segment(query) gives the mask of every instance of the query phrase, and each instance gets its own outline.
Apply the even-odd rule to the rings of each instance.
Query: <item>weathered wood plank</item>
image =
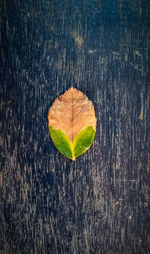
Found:
[[[149,45],[150,38],[148,10],[150,6],[148,1],[108,1],[39,1],[9,1],[3,0],[0,5],[2,10],[0,18],[1,28],[1,101],[0,105],[1,123],[1,160],[0,183],[1,198],[0,205],[0,226],[1,230],[0,253],[4,254],[13,253],[50,253],[54,254],[69,253],[103,254],[120,253],[127,254],[140,253],[144,254],[149,253],[150,246],[149,223],[149,210],[150,150],[150,101]],[[49,137],[47,125],[47,116],[49,108],[56,97],[72,85],[84,92],[94,104],[98,121],[95,141],[93,147],[74,162],[64,157],[55,148]]]

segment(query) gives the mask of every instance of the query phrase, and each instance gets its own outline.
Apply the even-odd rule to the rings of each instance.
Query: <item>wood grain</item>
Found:
[[[56,1],[42,0],[32,1],[2,0],[0,4],[1,10],[0,20],[1,26],[1,62],[0,67],[1,87],[0,91],[1,97],[0,109],[1,123],[0,219],[0,254],[27,254],[31,253],[40,254],[60,254],[64,253],[75,254],[135,254],[139,253],[148,254],[150,248],[149,187],[150,173],[149,169],[150,161],[150,81],[149,64],[150,42],[149,1],[125,1],[121,0],[115,1]],[[55,98],[69,89],[72,84],[84,93],[92,100],[96,110],[97,124],[96,136],[93,147],[73,163],[57,151],[49,136],[47,118],[48,111]]]

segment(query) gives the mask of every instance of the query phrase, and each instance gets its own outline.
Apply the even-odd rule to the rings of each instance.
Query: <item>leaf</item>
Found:
[[[96,128],[96,124],[97,118],[96,120],[94,108],[92,102],[80,91],[74,88],[70,88],[70,89],[66,91],[63,95],[59,96],[54,102],[48,113],[48,123],[50,135],[57,149],[63,154],[67,157],[73,160],[77,157],[85,152],[92,145],[95,135]]]
[[[59,152],[60,152],[70,159],[75,160],[75,158],[84,153],[90,147],[93,142],[95,136],[95,132],[92,126],[87,127],[86,129],[82,131],[77,135],[72,143],[66,135],[60,130],[54,130],[50,125],[49,128],[50,135],[55,145]]]
[[[80,155],[81,155],[88,150],[93,142],[95,136],[95,132],[92,126],[88,126],[88,127],[79,133],[75,138],[73,144],[74,152],[74,156],[75,158],[79,156]]]
[[[67,157],[72,159],[73,155],[72,154],[72,150],[71,143],[68,137],[60,130],[54,130],[50,125],[49,128],[50,135],[57,149],[63,154]]]

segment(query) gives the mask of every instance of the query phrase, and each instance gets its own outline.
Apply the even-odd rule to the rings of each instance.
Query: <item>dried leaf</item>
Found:
[[[96,124],[97,118],[96,120],[94,108],[92,102],[80,91],[74,88],[70,88],[70,89],[66,91],[63,95],[59,96],[54,102],[48,113],[48,124],[51,137],[57,149],[62,153],[69,158],[73,160],[77,157],[85,152],[90,147],[93,142],[95,135],[96,128]]]

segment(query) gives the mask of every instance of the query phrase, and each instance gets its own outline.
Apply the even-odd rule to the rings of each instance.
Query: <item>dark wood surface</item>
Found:
[[[149,207],[150,155],[150,101],[150,79],[149,64],[150,42],[149,1],[127,0],[84,1],[44,0],[29,1],[13,0],[0,0],[1,12],[0,16],[1,30],[1,68],[0,78],[1,86],[0,90],[1,98],[0,108],[1,126],[0,216],[0,254],[7,254],[114,254],[148,254],[150,250],[150,211]],[[93,101],[98,119],[96,136],[93,146],[83,155],[73,162],[62,155],[56,150],[49,136],[47,124],[47,116],[49,108],[57,96],[65,92],[71,85],[82,91]]]

